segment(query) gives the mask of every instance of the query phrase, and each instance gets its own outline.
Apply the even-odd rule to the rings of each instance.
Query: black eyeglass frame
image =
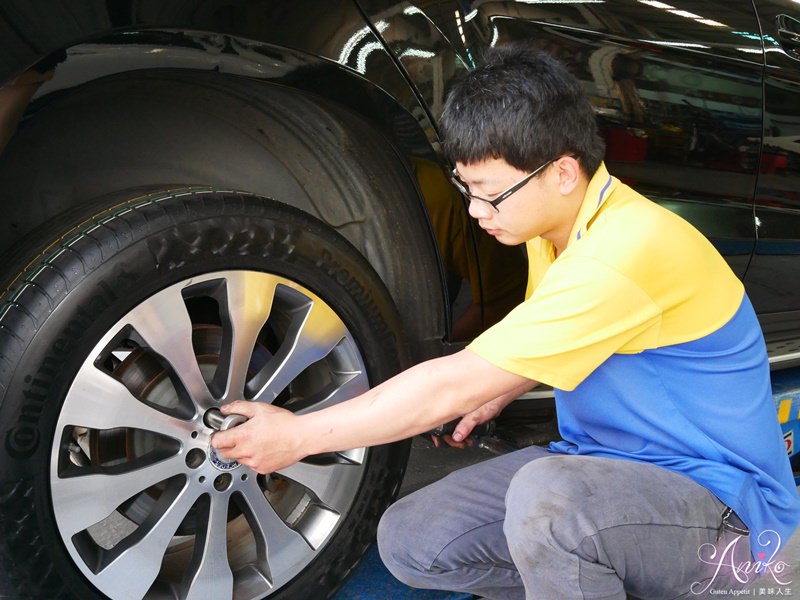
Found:
[[[499,212],[498,205],[506,199],[526,185],[531,179],[560,157],[549,160],[524,177],[516,183],[499,194],[493,199],[482,198],[471,193],[467,185],[460,178],[456,168],[453,168],[450,175],[451,182],[462,195],[468,200],[473,199],[488,203],[497,212]]]

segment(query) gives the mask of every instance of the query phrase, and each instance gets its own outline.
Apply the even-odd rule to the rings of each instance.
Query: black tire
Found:
[[[351,245],[324,224],[293,208],[252,195],[202,189],[150,193],[98,212],[76,226],[52,225],[49,247],[30,262],[0,299],[0,479],[0,556],[22,597],[133,598],[187,597],[188,591],[210,598],[251,598],[314,599],[328,597],[338,587],[372,541],[379,516],[398,491],[408,454],[407,442],[312,458],[291,469],[262,478],[244,467],[217,462],[207,446],[212,430],[203,424],[203,412],[228,397],[241,395],[305,411],[345,399],[387,378],[406,365],[399,316],[381,280]],[[232,299],[247,290],[247,312]],[[234,338],[233,331],[256,333]]]

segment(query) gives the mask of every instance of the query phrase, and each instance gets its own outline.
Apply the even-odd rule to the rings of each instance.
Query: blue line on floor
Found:
[[[384,566],[378,554],[376,546],[374,544],[369,550],[350,578],[334,597],[333,600],[470,600],[474,597],[470,594],[441,591],[416,589],[405,586],[392,576]]]

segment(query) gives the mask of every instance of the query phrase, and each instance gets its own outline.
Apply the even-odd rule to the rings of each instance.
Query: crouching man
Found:
[[[529,284],[525,301],[461,352],[415,366],[361,396],[319,412],[298,416],[271,406],[236,401],[224,409],[251,417],[245,425],[214,435],[214,445],[230,457],[263,473],[282,468],[310,454],[384,443],[421,433],[453,418],[462,417],[450,443],[461,443],[475,425],[495,416],[516,397],[541,382],[554,386],[562,442],[520,450],[461,470],[397,502],[383,517],[378,534],[384,564],[402,581],[418,587],[470,592],[487,598],[552,600],[696,597],[754,582],[756,568],[770,578],[777,554],[800,520],[800,505],[775,412],[764,340],[743,286],[709,242],[683,219],[651,202],[609,174],[602,161],[604,151],[592,109],[578,81],[555,59],[524,46],[494,48],[479,67],[460,78],[449,92],[442,122],[445,149],[456,166],[452,179],[469,201],[469,214],[503,245],[527,244]]]

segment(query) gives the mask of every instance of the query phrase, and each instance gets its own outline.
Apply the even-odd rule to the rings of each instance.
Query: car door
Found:
[[[764,137],[755,196],[755,211],[757,226],[757,241],[752,262],[745,279],[750,296],[759,309],[759,316],[770,347],[772,360],[777,365],[796,363],[800,358],[800,281],[797,274],[800,261],[800,143],[800,4],[787,0],[755,0],[764,47],[765,72],[764,89]]]

